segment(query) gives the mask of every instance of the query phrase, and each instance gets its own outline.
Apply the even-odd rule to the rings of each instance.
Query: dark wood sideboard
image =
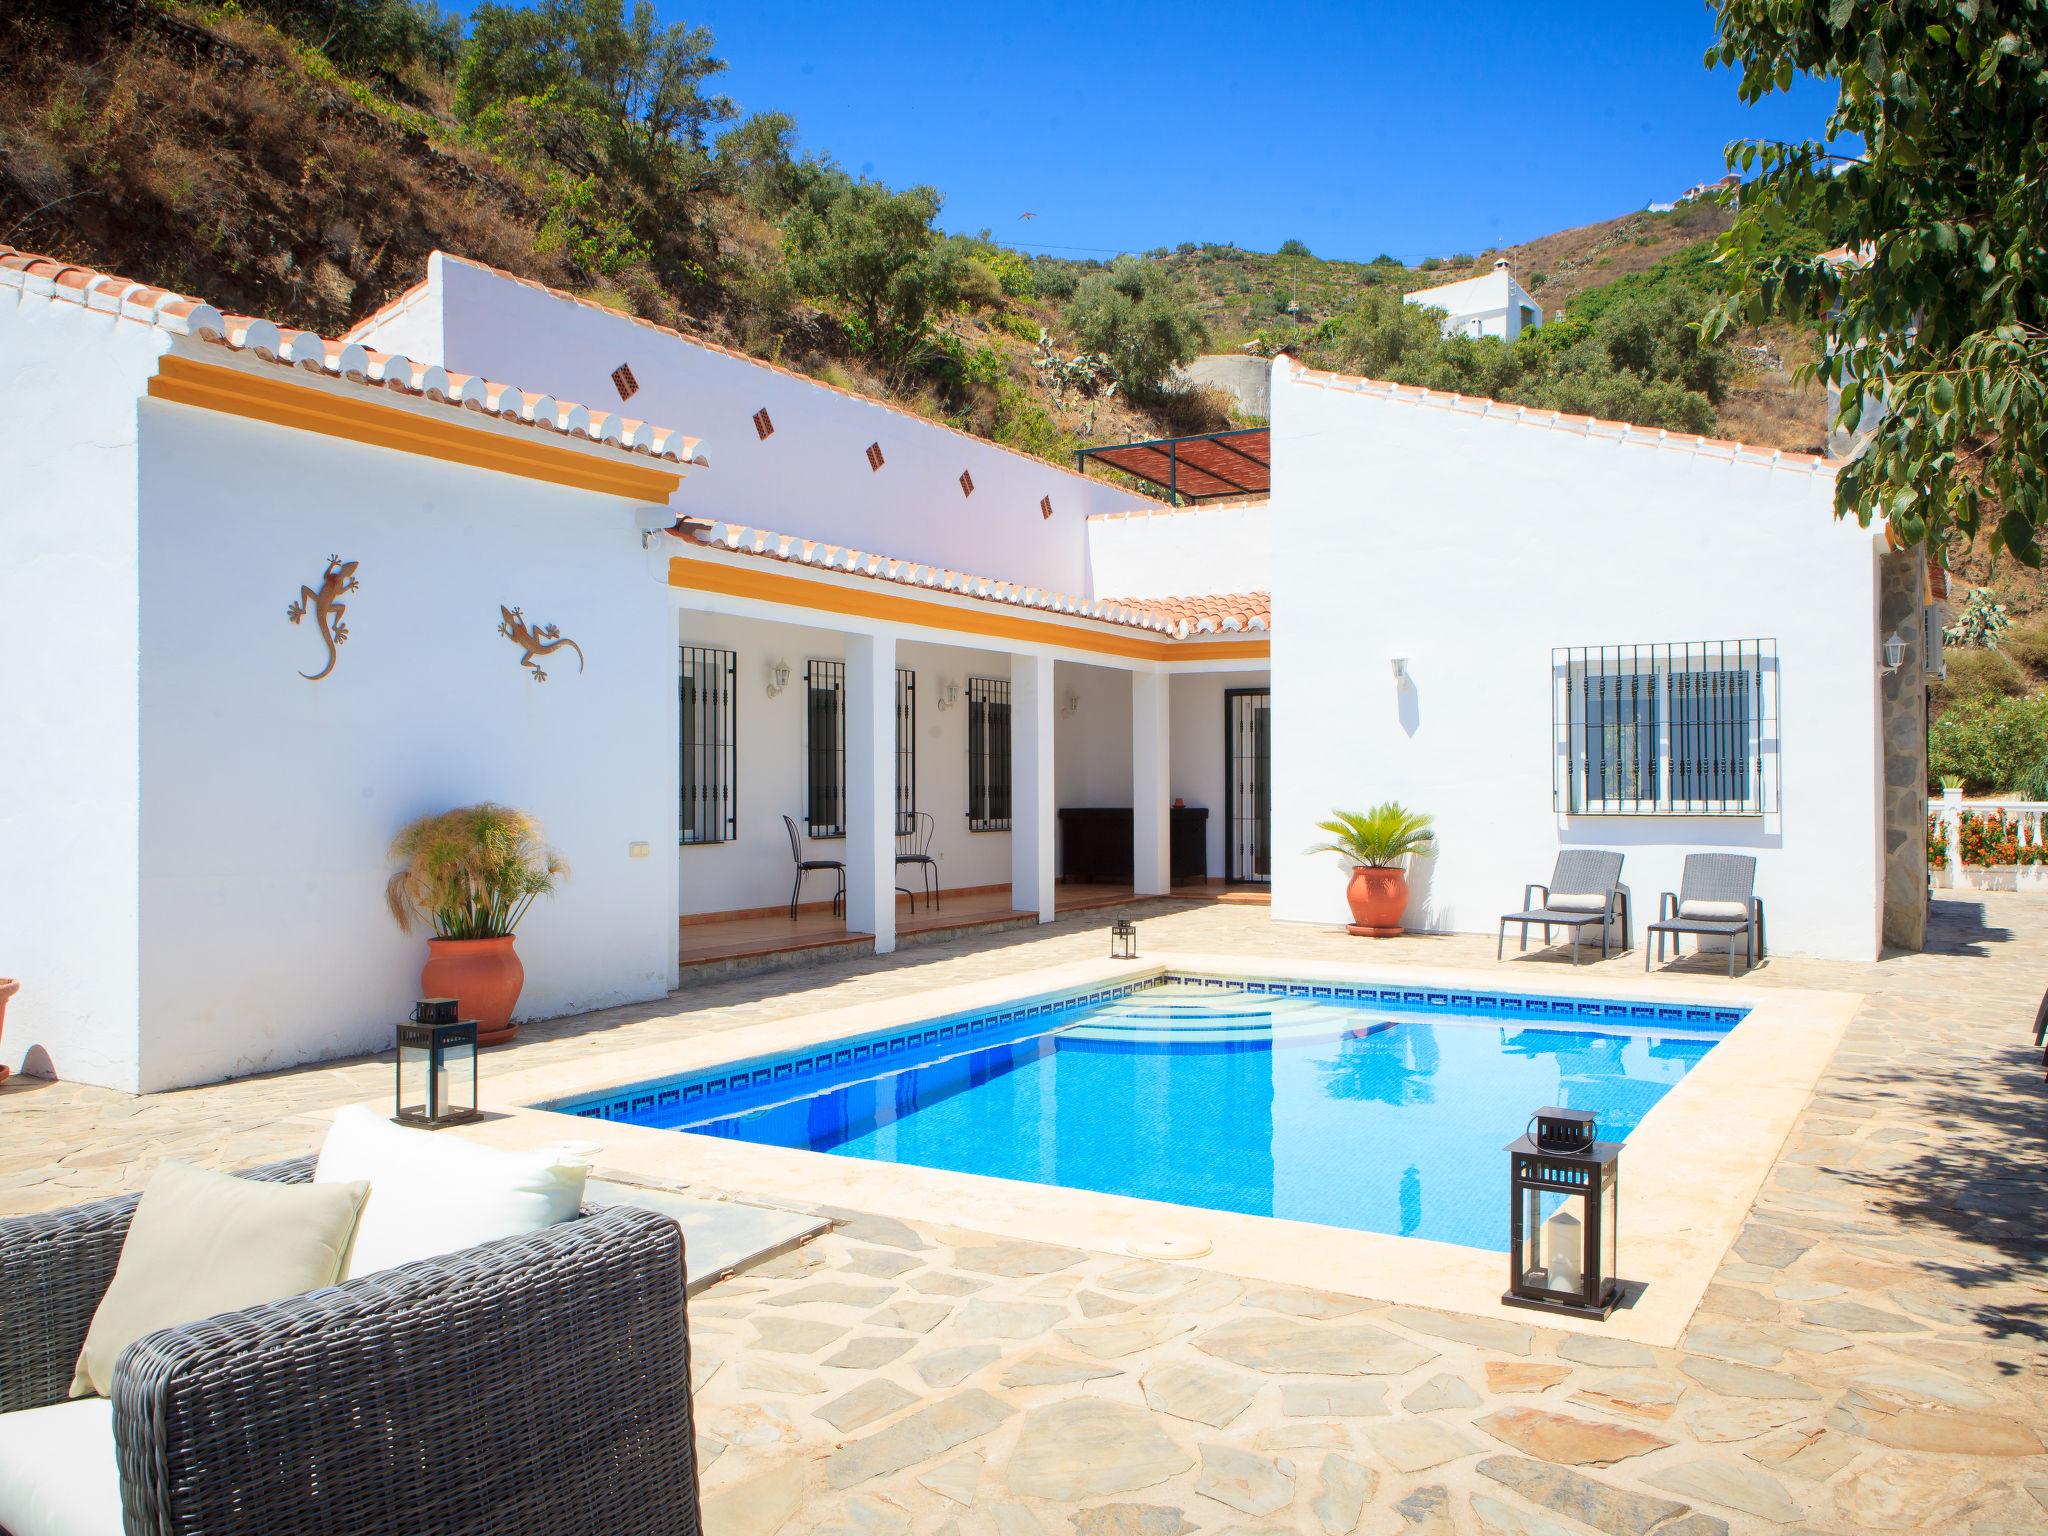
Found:
[[[1061,878],[1070,883],[1129,885],[1133,880],[1134,811],[1130,808],[1070,807],[1058,809]],[[1170,878],[1176,883],[1201,881],[1207,879],[1207,808],[1178,806],[1170,811]]]

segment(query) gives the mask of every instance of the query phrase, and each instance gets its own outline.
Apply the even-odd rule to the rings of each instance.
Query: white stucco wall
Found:
[[[21,990],[7,1007],[0,1062],[131,1090],[139,1081],[137,915],[137,398],[166,338],[146,325],[0,289],[0,418],[11,425],[0,437],[0,891],[0,974],[20,980]]]
[[[1325,810],[1397,799],[1437,817],[1441,853],[1417,871],[1409,923],[1434,930],[1489,931],[1531,880],[1546,880],[1561,845],[1624,850],[1640,928],[1662,890],[1677,890],[1684,852],[1720,849],[1754,852],[1774,949],[1864,961],[1877,953],[1881,886],[1875,545],[1871,534],[1833,520],[1830,476],[1542,427],[1304,382],[1283,365],[1275,380],[1275,521],[1288,530],[1275,555],[1275,916],[1329,922],[1343,916],[1342,871],[1334,859],[1300,854]],[[1551,647],[1738,638],[1774,638],[1778,653],[1781,813],[1768,818],[1560,817],[1552,801]],[[1397,696],[1388,659],[1407,655],[1413,688]]]
[[[1092,597],[1157,597],[1264,591],[1270,589],[1273,534],[1270,502],[1254,502],[1093,517],[1087,524]]]
[[[392,314],[354,333],[373,346],[438,340],[444,365],[676,428],[701,439],[717,477],[686,489],[677,506],[702,515],[1075,594],[1086,592],[1086,517],[1094,512],[1154,505],[1145,499],[880,404],[546,291],[436,253],[430,260],[427,290]],[[610,375],[629,363],[640,390],[622,405]],[[761,440],[751,418],[767,408],[775,433]],[[865,451],[878,442],[885,465],[871,471]],[[969,470],[975,491],[966,497],[958,481]],[[1040,499],[1050,496],[1054,515],[1041,517]]]
[[[1442,328],[1446,335],[1489,336],[1513,342],[1524,329],[1539,329],[1542,323],[1541,308],[1504,267],[1479,276],[1405,294],[1404,302],[1444,312]]]
[[[681,644],[728,648],[736,653],[737,797],[737,840],[678,847],[682,911],[686,915],[772,908],[788,902],[793,877],[784,814],[802,821],[805,801],[804,666],[809,659],[845,660],[847,637],[841,632],[696,610],[685,605],[677,617]],[[933,850],[942,891],[1008,884],[1011,859],[1008,833],[967,830],[966,678],[1008,676],[1008,658],[1002,654],[905,640],[898,643],[897,664],[917,674],[918,806],[934,816]],[[767,697],[765,667],[772,660],[786,661],[790,670],[787,687],[774,698]],[[844,839],[812,839],[810,857],[846,860]],[[834,886],[828,876],[812,876],[802,892],[805,902],[828,901]],[[957,700],[947,709],[938,707],[943,680],[957,685]],[[922,892],[913,871],[904,871],[905,885]]]
[[[142,1086],[157,1089],[384,1046],[417,992],[425,938],[400,933],[384,909],[388,841],[412,817],[489,798],[534,813],[573,871],[557,895],[537,902],[518,933],[527,979],[517,1016],[530,1019],[662,995],[676,971],[677,669],[673,610],[657,564],[641,551],[627,501],[147,400],[142,420],[141,954]],[[332,677],[308,683],[324,653],[311,624],[289,625],[284,609],[333,554],[360,562],[361,590],[348,599],[349,636]],[[566,652],[542,662],[551,679],[534,683],[497,627],[501,602],[563,628],[588,658],[584,672]]]

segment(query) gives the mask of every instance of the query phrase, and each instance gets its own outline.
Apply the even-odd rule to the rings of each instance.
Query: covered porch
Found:
[[[679,957],[685,985],[699,968],[755,969],[734,962],[768,961],[777,958],[831,958],[872,952],[874,935],[855,931],[826,905],[810,904],[792,921],[782,908],[767,914],[719,913],[681,919]],[[898,949],[983,932],[1037,926],[1040,916],[1011,906],[1008,886],[992,890],[972,890],[945,895],[942,907],[912,906],[910,897],[898,892],[896,932]],[[1124,907],[1158,898],[1140,896],[1131,886],[1079,885],[1056,882],[1055,916]],[[1206,881],[1175,885],[1166,895],[1175,900],[1265,906],[1271,901],[1266,886]]]
[[[1038,925],[1063,914],[1167,896],[1264,900],[1269,809],[1264,768],[1267,649],[1263,606],[1255,622],[1066,599],[939,572],[915,581],[908,566],[723,525],[685,524],[669,563],[679,651],[678,979],[898,947],[971,931]],[[1236,746],[1229,737],[1233,711],[1245,723]]]

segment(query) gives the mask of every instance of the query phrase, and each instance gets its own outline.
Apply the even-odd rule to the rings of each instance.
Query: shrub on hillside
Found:
[[[2048,679],[2048,618],[2014,626],[2000,639],[2000,651],[2038,679]],[[1949,664],[1953,667],[1954,659],[1951,655]]]
[[[1207,329],[1193,305],[1163,266],[1122,256],[1106,271],[1091,275],[1080,283],[1064,317],[1081,350],[1106,356],[1126,392],[1148,397],[1163,389],[1175,369],[1195,356],[1208,339]]]
[[[932,320],[956,295],[960,261],[957,250],[933,227],[942,199],[930,186],[894,191],[879,183],[842,176],[837,185],[792,211],[784,225],[784,250],[792,279],[804,293],[838,301],[846,309],[845,328],[850,345],[889,367],[914,369],[930,337]]]
[[[1002,305],[1004,294],[999,276],[976,256],[968,256],[953,267],[953,298],[963,309],[972,310],[994,309]]]
[[[2048,758],[2048,693],[2020,697],[2004,696],[1960,702],[1933,721],[1928,731],[1929,791],[1951,776],[1961,779],[1967,792],[1979,794],[2014,791],[2034,777]]]
[[[1963,702],[1982,702],[2024,695],[2030,691],[2027,676],[2003,650],[1958,647],[1946,651],[1946,676],[1930,686],[1931,700],[1937,715]]]

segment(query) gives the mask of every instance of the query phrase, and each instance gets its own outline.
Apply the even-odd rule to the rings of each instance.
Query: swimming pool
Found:
[[[1168,978],[839,1041],[802,1054],[749,1061],[551,1105],[585,1116],[743,1141],[1502,1250],[1508,1242],[1504,1148],[1541,1104],[1594,1110],[1603,1140],[1623,1139],[1743,1016],[1733,1008],[1423,989]]]

